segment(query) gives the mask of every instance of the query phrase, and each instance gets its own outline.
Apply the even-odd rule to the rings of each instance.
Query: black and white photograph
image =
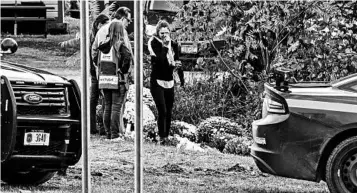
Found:
[[[338,1],[292,0],[283,1],[261,0],[132,0],[1,0],[1,53],[0,67],[1,85],[1,177],[0,192],[13,193],[115,193],[119,192],[186,193],[197,192],[222,193],[357,193],[357,0]]]

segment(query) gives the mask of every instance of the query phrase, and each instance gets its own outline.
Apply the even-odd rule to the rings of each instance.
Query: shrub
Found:
[[[196,135],[196,127],[192,125],[179,121],[173,121],[172,123],[171,121],[171,126],[169,136],[173,136],[177,135],[181,137],[185,137],[194,142],[196,138],[195,133]],[[158,130],[157,121],[149,121],[145,126],[144,124],[143,131],[144,139],[148,141],[157,141],[158,137]],[[176,144],[177,141],[172,142]]]
[[[124,122],[129,123],[131,123],[134,129],[135,120],[134,122],[135,114],[135,104],[132,102],[126,102],[125,104],[125,108],[123,116]],[[143,118],[142,116],[143,121],[143,125],[147,125],[146,124],[155,120],[155,116],[154,115],[151,111],[149,107],[145,104],[143,104],[142,108],[143,114]]]
[[[207,118],[211,116],[218,116],[224,114],[225,102],[224,92],[217,83],[198,82],[193,85],[187,85],[184,87],[178,87],[175,91],[175,101],[173,109],[173,120],[180,120],[192,124],[196,125],[202,120]]]
[[[170,135],[173,136],[176,134],[180,136],[180,137],[187,138],[191,141],[193,142],[197,140],[196,139],[197,127],[193,125],[180,121],[173,121],[172,123],[171,121],[171,126]]]
[[[169,135],[168,140],[165,145],[168,146],[177,146],[180,142],[176,137],[170,136]]]
[[[157,122],[155,121],[151,121],[153,122],[150,122],[143,126],[143,138],[145,141],[152,142],[156,142],[158,137],[158,131]]]
[[[249,155],[250,151],[249,146],[253,145],[252,144],[252,141],[245,137],[237,137],[228,141],[224,148],[223,153],[227,153],[241,155]]]
[[[143,104],[145,104],[149,106],[149,107],[151,106],[155,107],[155,104],[153,98],[151,94],[150,89],[144,87],[142,91],[143,99]],[[135,84],[134,86],[133,84],[129,86],[129,89],[127,93],[126,101],[129,102],[135,103]]]
[[[238,136],[242,136],[242,126],[238,125],[237,123],[233,122],[229,119],[221,117],[211,117],[199,123],[196,139],[197,137],[197,142],[201,142],[210,143],[216,134],[223,133],[230,134]]]
[[[227,143],[227,142],[236,137],[238,136],[230,134],[220,131],[211,136],[212,139],[211,140],[207,145],[211,147],[215,148],[222,152],[224,149]]]
[[[203,82],[199,82],[193,85],[187,85],[184,87],[175,88],[175,101],[173,111],[173,120],[180,120],[191,124],[198,125],[201,121],[213,116],[221,116],[235,121],[243,128],[239,129],[246,135],[251,136],[251,121],[261,118],[261,109],[262,101],[261,97],[263,82],[254,82],[244,81],[250,92],[245,91],[241,83],[232,77],[224,78],[221,82],[210,80]]]

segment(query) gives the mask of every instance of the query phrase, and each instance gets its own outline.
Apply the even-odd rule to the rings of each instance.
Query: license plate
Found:
[[[49,146],[50,137],[50,133],[40,132],[26,132],[24,136],[24,145],[31,146]]]
[[[197,46],[193,45],[181,45],[181,52],[183,53],[192,54],[197,53],[198,49]]]

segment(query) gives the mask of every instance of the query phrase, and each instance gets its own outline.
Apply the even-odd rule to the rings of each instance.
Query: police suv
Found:
[[[1,69],[0,73],[1,77],[1,180],[10,184],[26,184],[37,185],[45,182],[52,178],[57,171],[65,169],[70,165],[76,164],[79,160],[81,156],[81,122],[80,91],[77,83],[73,80],[68,80],[45,71],[18,64],[12,63],[1,59]],[[13,39],[5,38],[1,44],[1,54],[9,54],[14,53],[17,49],[17,43]]]

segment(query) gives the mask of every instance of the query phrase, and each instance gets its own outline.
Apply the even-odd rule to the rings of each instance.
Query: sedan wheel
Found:
[[[357,192],[357,137],[352,137],[345,140],[338,145],[333,151],[328,160],[326,168],[326,181],[329,188],[332,193],[352,193]]]

